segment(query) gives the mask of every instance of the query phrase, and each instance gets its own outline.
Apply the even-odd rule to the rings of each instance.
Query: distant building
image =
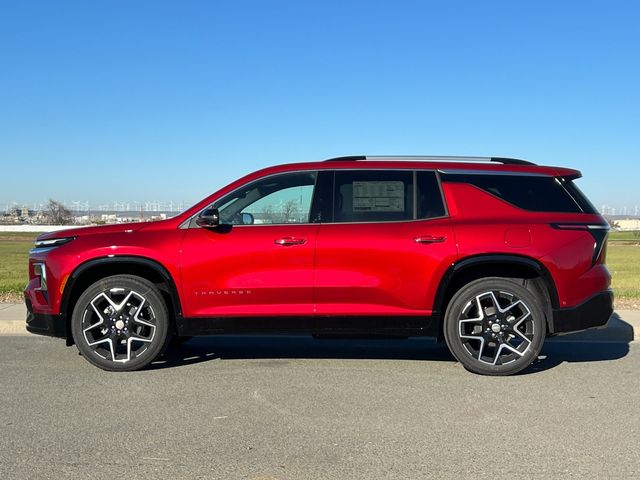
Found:
[[[3,220],[13,223],[20,223],[29,222],[36,216],[36,212],[33,210],[31,210],[27,207],[13,207],[6,212],[3,216]]]
[[[619,225],[618,230],[623,231],[640,231],[640,218],[626,218],[624,219],[616,219],[615,222]]]
[[[100,216],[100,220],[104,222],[111,223],[115,223],[117,219],[117,215],[115,214],[103,214]]]

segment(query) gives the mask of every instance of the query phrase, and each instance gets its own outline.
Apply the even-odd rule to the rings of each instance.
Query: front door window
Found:
[[[222,224],[243,225],[249,224],[258,225],[265,224],[269,225],[284,224],[302,224],[309,223],[309,217],[313,192],[316,176],[315,172],[302,172],[298,173],[277,175],[262,179],[236,191],[218,202],[218,207]]]

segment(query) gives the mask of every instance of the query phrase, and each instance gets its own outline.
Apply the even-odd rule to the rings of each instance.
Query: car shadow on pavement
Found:
[[[239,335],[221,335],[215,336],[195,337],[179,345],[174,345],[160,358],[151,364],[147,369],[173,368],[218,359],[226,360],[237,359],[361,359],[416,360],[455,362],[444,342],[437,343],[433,338],[411,338],[407,340],[385,339],[317,339],[307,336]],[[538,359],[520,374],[524,375],[548,370],[566,362],[592,362],[614,360],[626,356],[629,351],[629,344],[633,339],[633,328],[615,313],[607,328],[556,337],[548,338]]]
[[[592,362],[614,360],[625,357],[629,351],[629,345],[634,339],[634,327],[622,319],[618,313],[614,313],[609,321],[606,328],[589,330],[587,331],[553,337],[547,339],[539,357],[531,366],[522,372],[522,374],[533,373],[550,369],[566,362]]]
[[[520,373],[524,375],[552,369],[565,362],[571,363],[576,362],[595,362],[615,360],[625,357],[629,352],[629,344],[622,342],[583,342],[577,341],[555,342],[552,341],[545,344],[537,360],[532,363],[529,367]]]
[[[444,343],[437,343],[433,338],[413,338],[405,340],[360,338],[356,339],[316,339],[309,336],[241,335],[221,335],[215,336],[195,337],[184,343],[168,349],[164,356],[152,363],[147,369],[176,367],[216,359],[228,360],[235,359],[381,359],[446,361],[455,362]]]

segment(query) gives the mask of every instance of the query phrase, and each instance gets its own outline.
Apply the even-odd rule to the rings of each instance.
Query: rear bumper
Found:
[[[595,295],[584,302],[574,307],[553,310],[553,317],[550,321],[549,328],[549,334],[555,334],[573,332],[606,325],[614,311],[613,306],[613,300],[614,298],[612,290],[605,290]]]
[[[27,310],[26,329],[31,333],[62,338],[67,338],[66,325],[65,318],[61,315],[39,314],[34,313],[30,301],[25,299]]]

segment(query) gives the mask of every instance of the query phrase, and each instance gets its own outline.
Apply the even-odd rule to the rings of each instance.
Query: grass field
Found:
[[[621,242],[640,243],[640,231],[626,231],[622,232],[611,232],[609,235],[609,242]]]
[[[613,285],[616,295],[617,308],[627,308],[640,309],[640,238],[632,232],[611,232],[607,256],[607,264],[613,276]],[[0,233],[0,302],[22,302],[22,297],[21,293],[27,282],[27,263],[28,251],[32,248],[34,240],[37,234],[27,233]]]
[[[22,297],[21,293],[27,282],[27,264],[28,252],[33,246],[34,241],[37,234],[27,233],[20,233],[0,232],[0,301],[22,301]]]
[[[619,304],[629,308],[640,309],[640,245],[615,244],[616,242],[609,243],[607,254],[607,265],[613,277],[613,287]]]

